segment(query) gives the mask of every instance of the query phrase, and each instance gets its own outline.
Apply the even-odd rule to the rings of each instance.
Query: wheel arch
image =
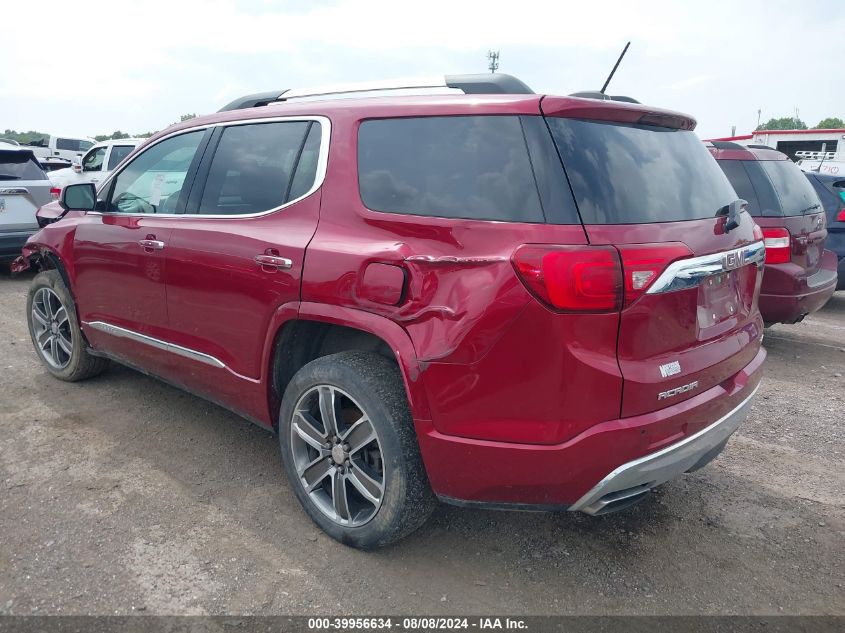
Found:
[[[397,324],[384,317],[356,309],[305,302],[295,306],[288,304],[277,311],[268,333],[263,364],[266,369],[268,406],[273,428],[278,427],[278,414],[284,390],[292,377],[302,366],[317,358],[342,351],[359,350],[377,353],[395,361],[401,374],[413,420],[430,420],[430,414],[420,375],[421,369],[409,335]]]

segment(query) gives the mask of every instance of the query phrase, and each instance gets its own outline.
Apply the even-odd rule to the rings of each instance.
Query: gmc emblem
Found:
[[[732,251],[724,254],[722,260],[724,270],[733,270],[743,266],[743,256],[741,251]]]

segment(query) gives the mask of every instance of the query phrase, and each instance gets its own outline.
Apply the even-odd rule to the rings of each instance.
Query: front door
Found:
[[[182,186],[191,167],[198,159],[198,150],[207,132],[200,130],[171,137],[152,146],[134,159],[100,192],[103,198],[98,204],[102,210],[88,213],[76,229],[74,240],[74,290],[83,327],[93,345],[145,368],[158,362],[165,347],[157,342],[166,340],[168,323],[165,284],[167,248],[179,210],[184,210],[184,200],[180,201]]]

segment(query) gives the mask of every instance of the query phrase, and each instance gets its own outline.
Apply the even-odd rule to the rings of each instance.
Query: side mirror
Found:
[[[66,211],[71,210],[90,211],[95,209],[96,201],[96,189],[93,183],[79,183],[66,185],[62,190],[59,201],[59,205]]]

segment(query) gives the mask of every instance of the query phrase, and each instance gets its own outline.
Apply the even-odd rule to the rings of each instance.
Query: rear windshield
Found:
[[[403,118],[364,121],[360,126],[358,150],[360,191],[363,203],[370,209],[385,212],[429,216],[522,222],[544,222],[544,216],[520,120],[518,116],[456,116],[448,117]]]
[[[681,221],[715,217],[719,211],[736,199],[734,190],[705,147],[693,132],[652,126],[601,122],[549,117],[548,122],[563,162],[584,224],[618,224]]]
[[[759,161],[760,166],[769,178],[780,200],[784,215],[801,215],[805,213],[817,211],[821,209],[819,198],[799,167],[790,161],[786,160],[778,161]]]
[[[17,180],[41,180],[46,179],[46,176],[38,164],[30,153],[17,151],[11,152],[6,152],[0,151],[0,181]]]

